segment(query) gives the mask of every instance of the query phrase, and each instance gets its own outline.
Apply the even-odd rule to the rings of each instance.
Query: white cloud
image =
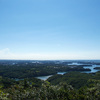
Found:
[[[9,60],[12,55],[13,57],[13,54],[11,53],[9,48],[5,48],[5,49],[0,50],[0,59],[8,59],[9,57]]]
[[[5,54],[5,53],[8,54],[9,52],[9,48],[5,48],[5,49],[0,50],[0,55]]]
[[[9,48],[5,48],[5,49],[0,50],[0,59],[12,59],[27,60],[65,60],[69,59],[67,60],[74,59],[100,59],[100,55],[99,57],[98,54],[91,53],[87,52],[86,53],[78,52],[74,52],[60,53],[24,53],[26,54],[20,53],[15,53],[11,52]]]

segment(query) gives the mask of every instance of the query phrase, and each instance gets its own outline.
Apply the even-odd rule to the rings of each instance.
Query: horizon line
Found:
[[[36,61],[34,60],[41,61],[57,61],[61,60],[59,61],[68,60],[76,60],[74,61],[78,60],[82,60],[80,61],[85,60],[100,60],[100,59],[0,59],[1,60],[32,60]]]

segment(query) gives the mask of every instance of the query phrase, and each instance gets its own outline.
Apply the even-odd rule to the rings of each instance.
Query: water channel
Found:
[[[93,68],[98,67],[100,67],[100,65],[94,65],[90,66],[84,66],[83,68],[87,69],[87,68],[92,70],[90,71],[82,71],[82,73],[94,73],[98,71],[100,71],[100,70],[96,69]],[[43,76],[35,77],[42,80],[46,80],[50,77],[54,75],[49,75],[47,76]],[[63,75],[64,74],[68,72],[58,72],[57,74]]]

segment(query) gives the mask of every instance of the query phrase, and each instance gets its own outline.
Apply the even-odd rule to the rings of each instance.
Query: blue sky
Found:
[[[100,0],[0,0],[0,59],[22,59],[51,60],[55,59],[59,60],[80,59],[100,59],[100,45],[99,47],[100,39]]]

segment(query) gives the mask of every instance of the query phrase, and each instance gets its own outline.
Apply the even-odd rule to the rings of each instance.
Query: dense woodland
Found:
[[[100,72],[99,72],[94,75],[90,74],[86,74],[75,72],[71,72],[64,75],[55,75],[51,77],[46,81],[44,81],[34,78],[27,78],[23,80],[17,81],[7,78],[0,77],[0,100],[100,100]]]
[[[4,64],[0,64],[0,76],[4,77],[13,78],[22,79],[27,78],[31,78],[39,76],[53,75],[58,73],[56,72],[60,72],[75,71],[90,71],[90,69],[85,69],[84,70],[83,65],[76,65],[78,66],[74,65],[67,65],[66,63],[62,63],[56,64],[53,62],[38,63],[34,63],[28,62],[29,63],[23,62],[20,62],[16,63],[13,64],[13,63],[8,64],[10,63]]]
[[[77,69],[79,66],[74,67],[70,66],[70,69],[76,68],[76,71],[74,70],[70,71],[67,73],[63,75],[59,75],[55,73],[56,72],[61,68],[65,68],[64,69],[66,68],[61,66],[66,66],[63,64],[55,64],[55,68],[54,68],[54,64],[42,64],[43,65],[42,67],[41,64],[24,64],[23,63],[19,64],[19,67],[18,64],[14,65],[8,64],[7,65],[3,64],[0,65],[0,100],[100,100],[100,72],[93,73],[89,74],[85,73],[80,73]],[[40,72],[46,71],[44,72],[53,71],[51,72],[55,71],[54,74],[53,76],[49,78],[45,81],[35,78],[26,74],[24,74],[28,77],[25,78],[25,76],[21,77],[20,75],[22,74],[23,76],[25,70],[26,73],[29,71],[30,73],[34,67],[36,69],[32,71],[34,72],[35,71],[42,71]],[[16,80],[13,78],[22,78],[21,80]],[[69,67],[69,66],[65,65],[67,66],[65,67]],[[20,74],[18,77],[18,73]],[[83,68],[82,66],[79,67]],[[9,74],[12,73],[13,71],[13,74]],[[52,66],[51,67],[51,68],[48,67]],[[54,69],[57,69],[56,71]],[[11,76],[14,75],[14,77]],[[35,76],[34,73],[33,75]],[[37,65],[41,65],[39,66]],[[15,70],[15,74],[14,72]],[[15,76],[16,73],[16,77]],[[24,68],[25,66],[25,69]],[[22,73],[21,72],[22,70]]]

